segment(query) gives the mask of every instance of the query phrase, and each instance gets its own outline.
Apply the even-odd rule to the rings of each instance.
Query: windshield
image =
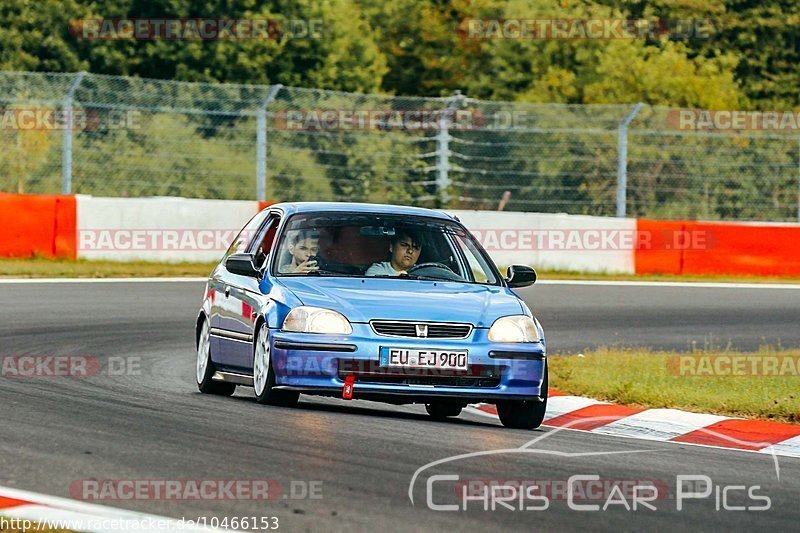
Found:
[[[426,217],[372,214],[328,213],[295,214],[287,222],[276,253],[273,272],[280,276],[331,276],[382,277],[455,281],[497,285],[499,281],[498,275],[475,239],[458,224],[450,221]]]

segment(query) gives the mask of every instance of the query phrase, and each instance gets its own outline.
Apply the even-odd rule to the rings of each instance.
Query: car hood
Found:
[[[306,305],[332,309],[343,313],[351,322],[364,323],[374,319],[413,320],[459,322],[470,323],[477,327],[490,327],[497,317],[524,313],[522,305],[516,296],[504,287],[445,281],[360,278],[282,277],[278,280]]]

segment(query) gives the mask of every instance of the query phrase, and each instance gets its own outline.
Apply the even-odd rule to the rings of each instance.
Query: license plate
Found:
[[[386,347],[382,347],[380,353],[380,366],[408,368],[428,368],[443,369],[468,370],[468,351],[456,351],[428,350]]]

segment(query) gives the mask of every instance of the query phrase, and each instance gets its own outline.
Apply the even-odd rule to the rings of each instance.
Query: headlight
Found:
[[[527,342],[537,342],[540,340],[537,328],[532,318],[524,315],[517,315],[498,318],[491,327],[488,336],[489,340],[495,342],[510,342],[514,343]]]
[[[306,306],[301,306],[290,311],[286,317],[283,324],[282,330],[289,332],[317,333],[324,334],[348,334],[352,333],[352,328],[348,320],[341,314],[335,311],[321,308]]]

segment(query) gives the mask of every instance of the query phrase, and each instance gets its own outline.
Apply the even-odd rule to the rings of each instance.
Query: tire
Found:
[[[235,392],[236,386],[235,384],[216,382],[211,379],[216,370],[211,359],[210,338],[210,331],[207,319],[203,319],[200,329],[197,345],[196,378],[198,389],[201,393],[225,396],[230,396]]]
[[[299,393],[294,391],[275,390],[276,380],[271,358],[271,345],[269,337],[269,330],[264,322],[259,327],[254,343],[253,378],[256,401],[261,404],[289,407],[296,405],[299,399]]]
[[[542,388],[542,394],[540,401],[534,400],[527,400],[499,402],[497,406],[498,415],[501,422],[505,427],[517,429],[535,429],[542,425],[546,412],[548,379],[549,370],[545,366],[545,371]]]
[[[462,412],[462,406],[457,403],[443,401],[433,402],[425,405],[426,410],[433,419],[439,420],[443,420],[449,417],[456,417]]]

